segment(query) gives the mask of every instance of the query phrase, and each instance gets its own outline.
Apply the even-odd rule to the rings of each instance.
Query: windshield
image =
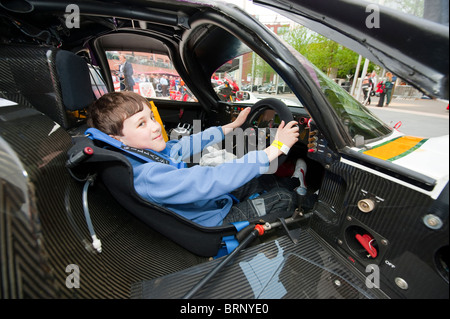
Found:
[[[387,99],[387,105],[392,98],[421,98],[424,91],[433,92],[441,97],[445,97],[445,84],[441,93],[437,93],[441,85],[438,79],[434,85],[429,82],[427,67],[436,70],[448,70],[448,62],[442,56],[447,57],[445,47],[422,54],[420,50],[414,50],[421,41],[413,41],[414,36],[425,41],[428,34],[445,43],[445,36],[440,34],[443,29],[438,24],[446,25],[448,42],[448,1],[406,0],[387,0],[329,1],[331,7],[338,7],[340,2],[356,9],[359,1],[366,9],[359,18],[352,14],[347,15],[356,19],[346,23],[346,19],[339,20],[340,16],[345,17],[345,12],[333,14],[324,8],[322,17],[320,6],[311,2],[311,12],[302,14],[302,1],[279,1],[259,0],[249,3],[238,0],[225,0],[242,6],[248,12],[285,40],[297,52],[292,52],[307,69],[326,96],[347,129],[349,135],[355,140],[361,135],[365,143],[375,139],[380,139],[394,131],[360,104],[370,105],[370,96],[374,97],[387,81],[392,93]],[[414,30],[420,34],[412,33],[408,37],[408,20],[411,24],[425,25]],[[347,40],[353,37],[348,37],[350,30],[357,32],[354,36],[362,46]],[[390,42],[389,32],[403,35],[391,38],[401,42],[397,48],[397,42]],[[363,89],[368,74],[372,82],[370,90]],[[395,30],[384,17],[391,19],[393,25],[401,26],[405,29]],[[446,83],[447,73],[442,71],[442,83]],[[427,33],[425,26],[430,26],[435,31]],[[330,20],[326,23],[320,23],[320,18]],[[337,18],[337,24],[329,23]],[[428,22],[433,20],[435,26]],[[379,48],[383,43],[385,48]],[[348,49],[342,46],[347,45]]]
[[[219,98],[223,101],[235,104],[246,103],[254,103],[263,98],[278,98],[290,107],[299,108],[299,113],[304,114],[303,106],[292,89],[282,80],[282,75],[277,73],[273,68],[254,52],[250,52],[227,62],[218,69],[211,78],[212,85]],[[382,138],[394,131],[390,127],[379,119],[358,101],[349,94],[336,80],[332,79],[286,43],[285,43],[304,66],[326,97],[335,111],[349,135],[355,141],[366,143]]]
[[[318,69],[314,67],[317,78],[321,89],[343,123],[351,137],[355,140],[359,137],[363,137],[365,142],[380,138],[391,133],[393,129],[379,119],[365,107],[344,90],[344,89]]]

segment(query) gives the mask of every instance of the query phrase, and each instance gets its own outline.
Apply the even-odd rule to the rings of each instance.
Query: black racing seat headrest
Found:
[[[61,50],[56,53],[56,67],[59,78],[62,93],[62,97],[65,108],[70,111],[82,110],[94,102],[95,98],[92,88],[89,68],[85,60],[81,57],[71,52]]]

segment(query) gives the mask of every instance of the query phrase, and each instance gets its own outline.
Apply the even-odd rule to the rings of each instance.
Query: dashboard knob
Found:
[[[375,202],[371,199],[363,199],[359,201],[357,205],[360,211],[361,211],[364,213],[368,213],[372,211],[375,207]]]

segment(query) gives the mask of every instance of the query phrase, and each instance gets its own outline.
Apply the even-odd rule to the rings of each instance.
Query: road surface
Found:
[[[401,123],[399,130],[405,134],[420,137],[435,137],[449,134],[449,112],[447,109],[448,101],[424,99],[393,99],[388,107],[376,107],[377,100],[373,99],[372,104],[367,107],[383,121],[391,126],[393,126],[400,121]]]

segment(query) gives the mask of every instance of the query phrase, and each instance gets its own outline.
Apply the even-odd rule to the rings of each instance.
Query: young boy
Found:
[[[281,122],[275,138],[278,142],[261,151],[251,151],[241,158],[213,167],[198,165],[180,168],[167,164],[154,161],[146,162],[131,155],[126,155],[133,167],[135,189],[140,196],[152,202],[169,209],[201,225],[210,227],[257,217],[269,212],[282,212],[286,215],[291,215],[294,208],[291,192],[277,186],[278,184],[272,180],[267,183],[258,178],[268,170],[270,163],[283,153],[280,149],[290,148],[297,142],[299,133],[295,120],[287,124]],[[211,127],[202,132],[173,141],[165,142],[161,132],[161,126],[154,118],[146,99],[133,92],[113,92],[103,96],[91,105],[88,111],[88,125],[99,130],[129,147],[151,150],[162,156],[169,157],[172,163],[201,151],[204,147],[215,144],[223,140],[225,135],[244,124],[251,108],[247,108],[241,112],[235,121],[221,127]],[[254,200],[248,200],[248,196],[262,191],[267,191]],[[233,199],[237,198],[240,202],[233,205]]]

